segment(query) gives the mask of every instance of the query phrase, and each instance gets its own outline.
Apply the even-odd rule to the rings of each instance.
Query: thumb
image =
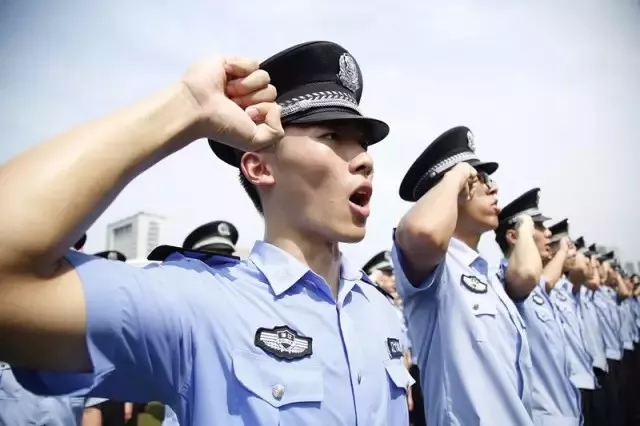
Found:
[[[253,105],[245,110],[254,121],[262,121],[256,128],[252,141],[252,146],[256,149],[273,144],[284,136],[284,131],[280,119],[281,107],[273,102],[266,102]]]

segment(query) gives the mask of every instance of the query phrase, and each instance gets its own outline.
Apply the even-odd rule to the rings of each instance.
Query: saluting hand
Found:
[[[472,189],[474,184],[478,181],[477,174],[477,170],[467,163],[465,161],[454,166],[447,174],[454,174],[458,176],[460,180],[460,201],[467,201],[471,199],[472,195]]]
[[[270,84],[270,78],[267,72],[259,69],[256,61],[242,58],[226,57],[197,63],[183,77],[182,82],[188,89],[201,110],[202,115],[199,125],[200,136],[210,138],[243,151],[254,151],[270,145],[281,139],[284,133],[280,120],[280,107],[274,102],[276,98],[276,89]]]

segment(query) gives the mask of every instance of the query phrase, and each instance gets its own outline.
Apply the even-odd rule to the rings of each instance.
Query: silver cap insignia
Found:
[[[217,230],[220,236],[227,237],[231,235],[231,231],[227,223],[220,223],[217,228]]]
[[[360,87],[358,68],[354,58],[348,53],[343,53],[339,59],[339,69],[338,78],[341,84],[348,89],[354,93],[358,91]]]
[[[475,147],[474,136],[472,132],[468,130],[467,135],[468,145],[469,149],[473,152],[475,152]]]

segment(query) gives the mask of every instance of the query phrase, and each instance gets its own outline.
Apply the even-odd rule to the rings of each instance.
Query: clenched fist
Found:
[[[274,102],[276,98],[276,89],[270,83],[270,78],[267,72],[259,69],[257,61],[241,58],[226,57],[196,63],[184,76],[182,81],[199,107],[201,112],[198,127],[199,136],[209,138],[243,151],[254,151],[270,145],[281,139],[284,133],[280,120],[280,107]]]

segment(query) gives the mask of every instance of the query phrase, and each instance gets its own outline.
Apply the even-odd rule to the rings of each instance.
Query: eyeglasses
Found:
[[[482,170],[477,170],[477,176],[479,181],[489,187],[493,186],[495,181],[492,179],[488,173]]]

